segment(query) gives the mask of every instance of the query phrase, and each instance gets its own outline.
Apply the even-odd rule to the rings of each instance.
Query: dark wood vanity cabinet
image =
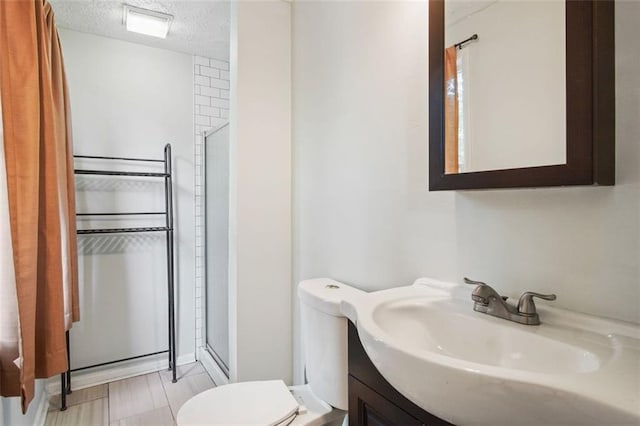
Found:
[[[349,321],[348,334],[349,403],[349,426],[382,426],[449,425],[451,424],[427,412],[410,401],[402,395],[383,378],[370,360],[361,344],[356,327]]]

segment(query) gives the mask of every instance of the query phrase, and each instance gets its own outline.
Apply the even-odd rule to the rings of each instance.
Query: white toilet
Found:
[[[217,387],[204,392],[187,401],[177,413],[177,426],[198,425],[283,425],[301,426],[342,425],[348,407],[347,334],[347,319],[340,313],[340,301],[350,295],[356,295],[359,290],[328,279],[315,279],[301,282],[298,287],[298,296],[301,302],[302,329],[307,385],[287,387],[282,380],[276,380],[236,383]]]

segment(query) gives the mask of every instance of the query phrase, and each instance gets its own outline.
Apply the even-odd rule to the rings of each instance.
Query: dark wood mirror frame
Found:
[[[615,62],[614,39],[614,0],[566,0],[566,164],[453,174],[445,174],[444,140],[444,0],[429,0],[429,191],[444,190],[537,187],[572,185],[615,185]]]

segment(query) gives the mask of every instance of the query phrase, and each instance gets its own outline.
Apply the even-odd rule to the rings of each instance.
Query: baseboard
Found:
[[[94,369],[72,373],[71,380],[71,389],[74,390],[86,388],[123,379],[162,370],[167,368],[167,356],[163,354],[152,356]],[[55,395],[60,393],[60,377],[56,376],[48,380],[47,385],[47,395]],[[185,354],[177,358],[177,365],[181,365],[196,362],[195,353]]]
[[[201,363],[209,375],[217,386],[228,384],[231,383],[229,379],[215,361],[211,355],[203,346],[198,349],[198,359]]]
[[[41,395],[40,399],[35,416],[33,422],[33,426],[45,426],[46,418],[49,407],[49,398],[47,393],[45,391],[45,394]]]

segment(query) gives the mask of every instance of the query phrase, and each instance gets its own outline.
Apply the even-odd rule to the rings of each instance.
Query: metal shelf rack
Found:
[[[169,369],[172,373],[172,379],[173,383],[177,382],[176,371],[176,341],[175,318],[174,245],[173,187],[172,176],[172,153],[170,144],[166,144],[164,148],[164,159],[153,159],[118,157],[75,155],[73,159],[109,160],[151,163],[164,163],[164,172],[136,172],[82,169],[73,170],[77,175],[116,176],[128,177],[163,178],[164,182],[165,207],[164,211],[146,212],[117,212],[77,213],[76,217],[97,216],[140,216],[161,215],[165,216],[165,226],[116,228],[78,229],[76,235],[137,233],[166,232],[166,241],[168,296],[168,314],[169,348],[162,351],[134,356],[79,368],[72,369],[70,363],[70,351],[69,332],[66,333],[67,356],[68,360],[67,371],[61,374],[61,411],[67,410],[66,395],[71,393],[71,373],[92,368],[100,367],[130,360],[167,353]]]

